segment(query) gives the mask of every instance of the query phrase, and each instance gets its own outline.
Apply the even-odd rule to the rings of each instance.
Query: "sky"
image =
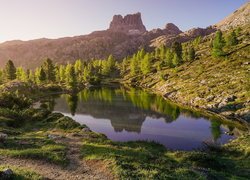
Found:
[[[55,38],[72,36],[88,34],[93,31],[107,29],[112,18],[116,14],[124,15],[138,12],[142,12],[142,20],[148,31],[155,28],[163,28],[166,23],[175,23],[182,31],[195,27],[206,27],[219,21],[233,12],[249,0],[0,0],[0,42],[12,40],[27,40],[41,38]]]

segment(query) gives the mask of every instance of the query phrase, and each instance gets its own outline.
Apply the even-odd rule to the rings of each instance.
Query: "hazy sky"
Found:
[[[81,35],[89,33],[95,30],[100,30],[107,29],[114,14],[120,14],[125,15],[129,13],[141,12],[143,21],[147,29],[150,30],[154,28],[163,27],[167,22],[172,22],[178,26],[182,30],[186,30],[193,27],[206,27],[219,21],[248,1],[249,0],[0,0],[0,42],[16,39],[27,40],[45,37],[50,38],[55,38],[68,36]]]

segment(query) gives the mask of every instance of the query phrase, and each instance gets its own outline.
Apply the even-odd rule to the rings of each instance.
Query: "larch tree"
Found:
[[[55,73],[55,67],[51,59],[47,58],[44,62],[42,66],[43,69],[46,75],[46,80],[53,82],[55,82],[56,78]]]
[[[212,48],[212,56],[215,57],[220,57],[225,55],[225,52],[223,50],[224,45],[225,47],[225,43],[222,32],[219,30],[218,32],[217,30],[215,37],[213,41]]]
[[[6,64],[5,67],[4,72],[7,80],[12,80],[16,79],[16,68],[13,62],[14,61],[9,60]]]
[[[195,50],[193,47],[191,47],[188,52],[188,59],[189,61],[193,61],[194,60],[196,55]]]
[[[228,47],[237,45],[238,43],[238,41],[235,31],[232,31],[226,38],[226,44]]]
[[[140,65],[141,71],[144,75],[150,72],[151,68],[151,59],[149,53],[146,53],[146,54],[141,62],[141,67]]]

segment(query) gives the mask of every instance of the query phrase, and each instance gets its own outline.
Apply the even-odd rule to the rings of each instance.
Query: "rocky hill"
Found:
[[[216,31],[216,28],[226,29],[230,27],[249,23],[249,11],[250,3],[249,2],[224,20],[214,26],[209,27],[204,29],[200,28],[194,28],[183,33],[178,27],[171,23],[169,23],[162,29],[154,29],[148,32],[143,24],[143,22],[140,13],[127,15],[123,17],[120,15],[115,15],[111,21],[109,29],[102,31],[97,31],[87,35],[72,37],[68,37],[57,39],[40,39],[28,41],[11,41],[0,44],[0,68],[3,67],[7,60],[12,59],[17,66],[22,66],[26,68],[33,68],[39,66],[45,58],[50,58],[59,63],[63,63],[72,62],[78,59],[86,60],[107,58],[110,54],[114,55],[117,60],[122,59],[127,56],[131,55],[139,49],[143,47],[149,50],[162,45],[171,45],[173,41],[185,42],[200,36],[205,36]]]
[[[250,2],[247,2],[246,4],[241,7],[233,13],[227,17],[223,20],[216,24],[215,27],[216,27],[223,30],[227,30],[231,28],[248,24],[250,24]]]

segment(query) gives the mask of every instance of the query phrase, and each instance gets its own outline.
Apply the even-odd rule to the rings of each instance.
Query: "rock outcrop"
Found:
[[[194,28],[184,32],[182,32],[176,27],[172,25],[171,24],[170,28],[166,28],[164,34],[164,35],[159,36],[152,40],[150,46],[153,47],[159,47],[163,45],[168,46],[169,46],[175,41],[182,43],[193,39],[200,36],[203,37],[215,32],[216,30],[216,28],[209,26],[211,27],[203,28]]]
[[[183,32],[174,24],[172,23],[167,23],[165,27],[165,29],[163,29],[164,34],[178,35],[179,34]]]
[[[108,30],[110,31],[117,32],[122,32],[131,35],[135,35],[142,34],[146,32],[146,29],[144,25],[143,24],[141,17],[141,13],[137,13],[135,14],[130,14],[123,17],[120,15],[114,15],[113,19]]]

